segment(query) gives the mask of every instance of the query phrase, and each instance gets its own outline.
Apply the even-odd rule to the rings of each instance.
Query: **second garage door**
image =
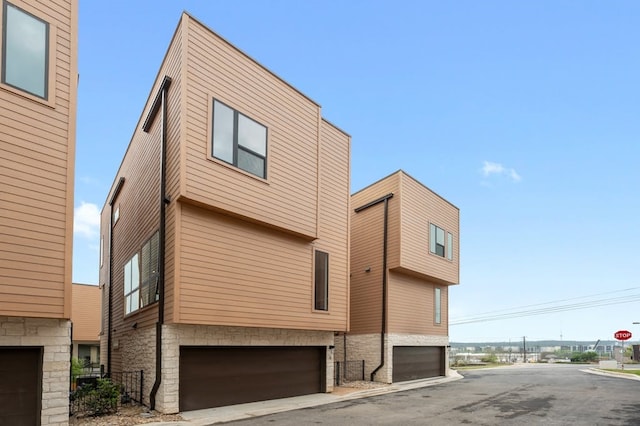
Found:
[[[309,394],[325,391],[325,347],[180,347],[179,411],[186,411]]]
[[[395,346],[393,349],[393,382],[398,382],[432,377],[445,376],[445,364],[444,347],[436,346]]]

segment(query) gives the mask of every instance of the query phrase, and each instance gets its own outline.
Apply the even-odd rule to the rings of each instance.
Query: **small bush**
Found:
[[[72,382],[75,383],[77,377],[81,376],[83,373],[83,365],[79,359],[75,357],[71,359],[71,366]]]
[[[97,416],[115,412],[117,408],[120,395],[119,386],[113,383],[108,379],[97,379],[96,386],[89,384],[79,387],[71,396],[71,400],[82,407],[82,410],[89,415]]]

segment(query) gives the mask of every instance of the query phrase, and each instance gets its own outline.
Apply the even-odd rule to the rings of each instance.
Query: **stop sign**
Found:
[[[632,337],[632,333],[629,331],[625,330],[621,330],[614,333],[614,337],[615,339],[624,341],[629,339]]]

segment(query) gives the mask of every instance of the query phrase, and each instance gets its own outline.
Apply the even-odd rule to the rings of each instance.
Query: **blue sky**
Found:
[[[79,84],[75,199],[74,282],[98,283],[99,214],[183,9],[323,106],[323,116],[352,135],[352,188],[353,192],[401,168],[461,209],[461,283],[450,290],[450,321],[482,316],[486,313],[551,302],[515,310],[552,309],[562,312],[450,326],[451,341],[527,339],[610,339],[617,329],[629,329],[640,337],[640,327],[630,323],[640,321],[639,234],[640,137],[640,3],[633,1],[604,2],[580,1],[435,1],[243,0],[235,1],[140,1],[80,2],[79,31]]]

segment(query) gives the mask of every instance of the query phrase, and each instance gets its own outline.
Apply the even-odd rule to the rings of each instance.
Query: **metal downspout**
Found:
[[[379,370],[385,365],[386,353],[386,348],[385,341],[387,325],[387,273],[388,221],[388,200],[393,197],[393,193],[388,194],[354,210],[356,213],[378,204],[384,202],[383,240],[383,254],[382,277],[382,304],[381,333],[380,331],[381,339],[380,344],[381,352],[380,356],[381,362],[372,372],[370,376],[372,382],[374,381],[374,377]]]
[[[166,205],[169,201],[166,192],[166,156],[167,134],[167,107],[166,102],[167,92],[172,80],[169,76],[165,76],[158,93],[151,108],[148,116],[143,125],[143,131],[148,132],[158,112],[161,108],[161,157],[160,196],[159,252],[158,273],[158,320],[156,323],[156,356],[155,381],[150,393],[150,409],[154,411],[156,404],[156,397],[161,383],[162,375],[162,326],[164,322],[165,290],[165,252],[166,230]]]

